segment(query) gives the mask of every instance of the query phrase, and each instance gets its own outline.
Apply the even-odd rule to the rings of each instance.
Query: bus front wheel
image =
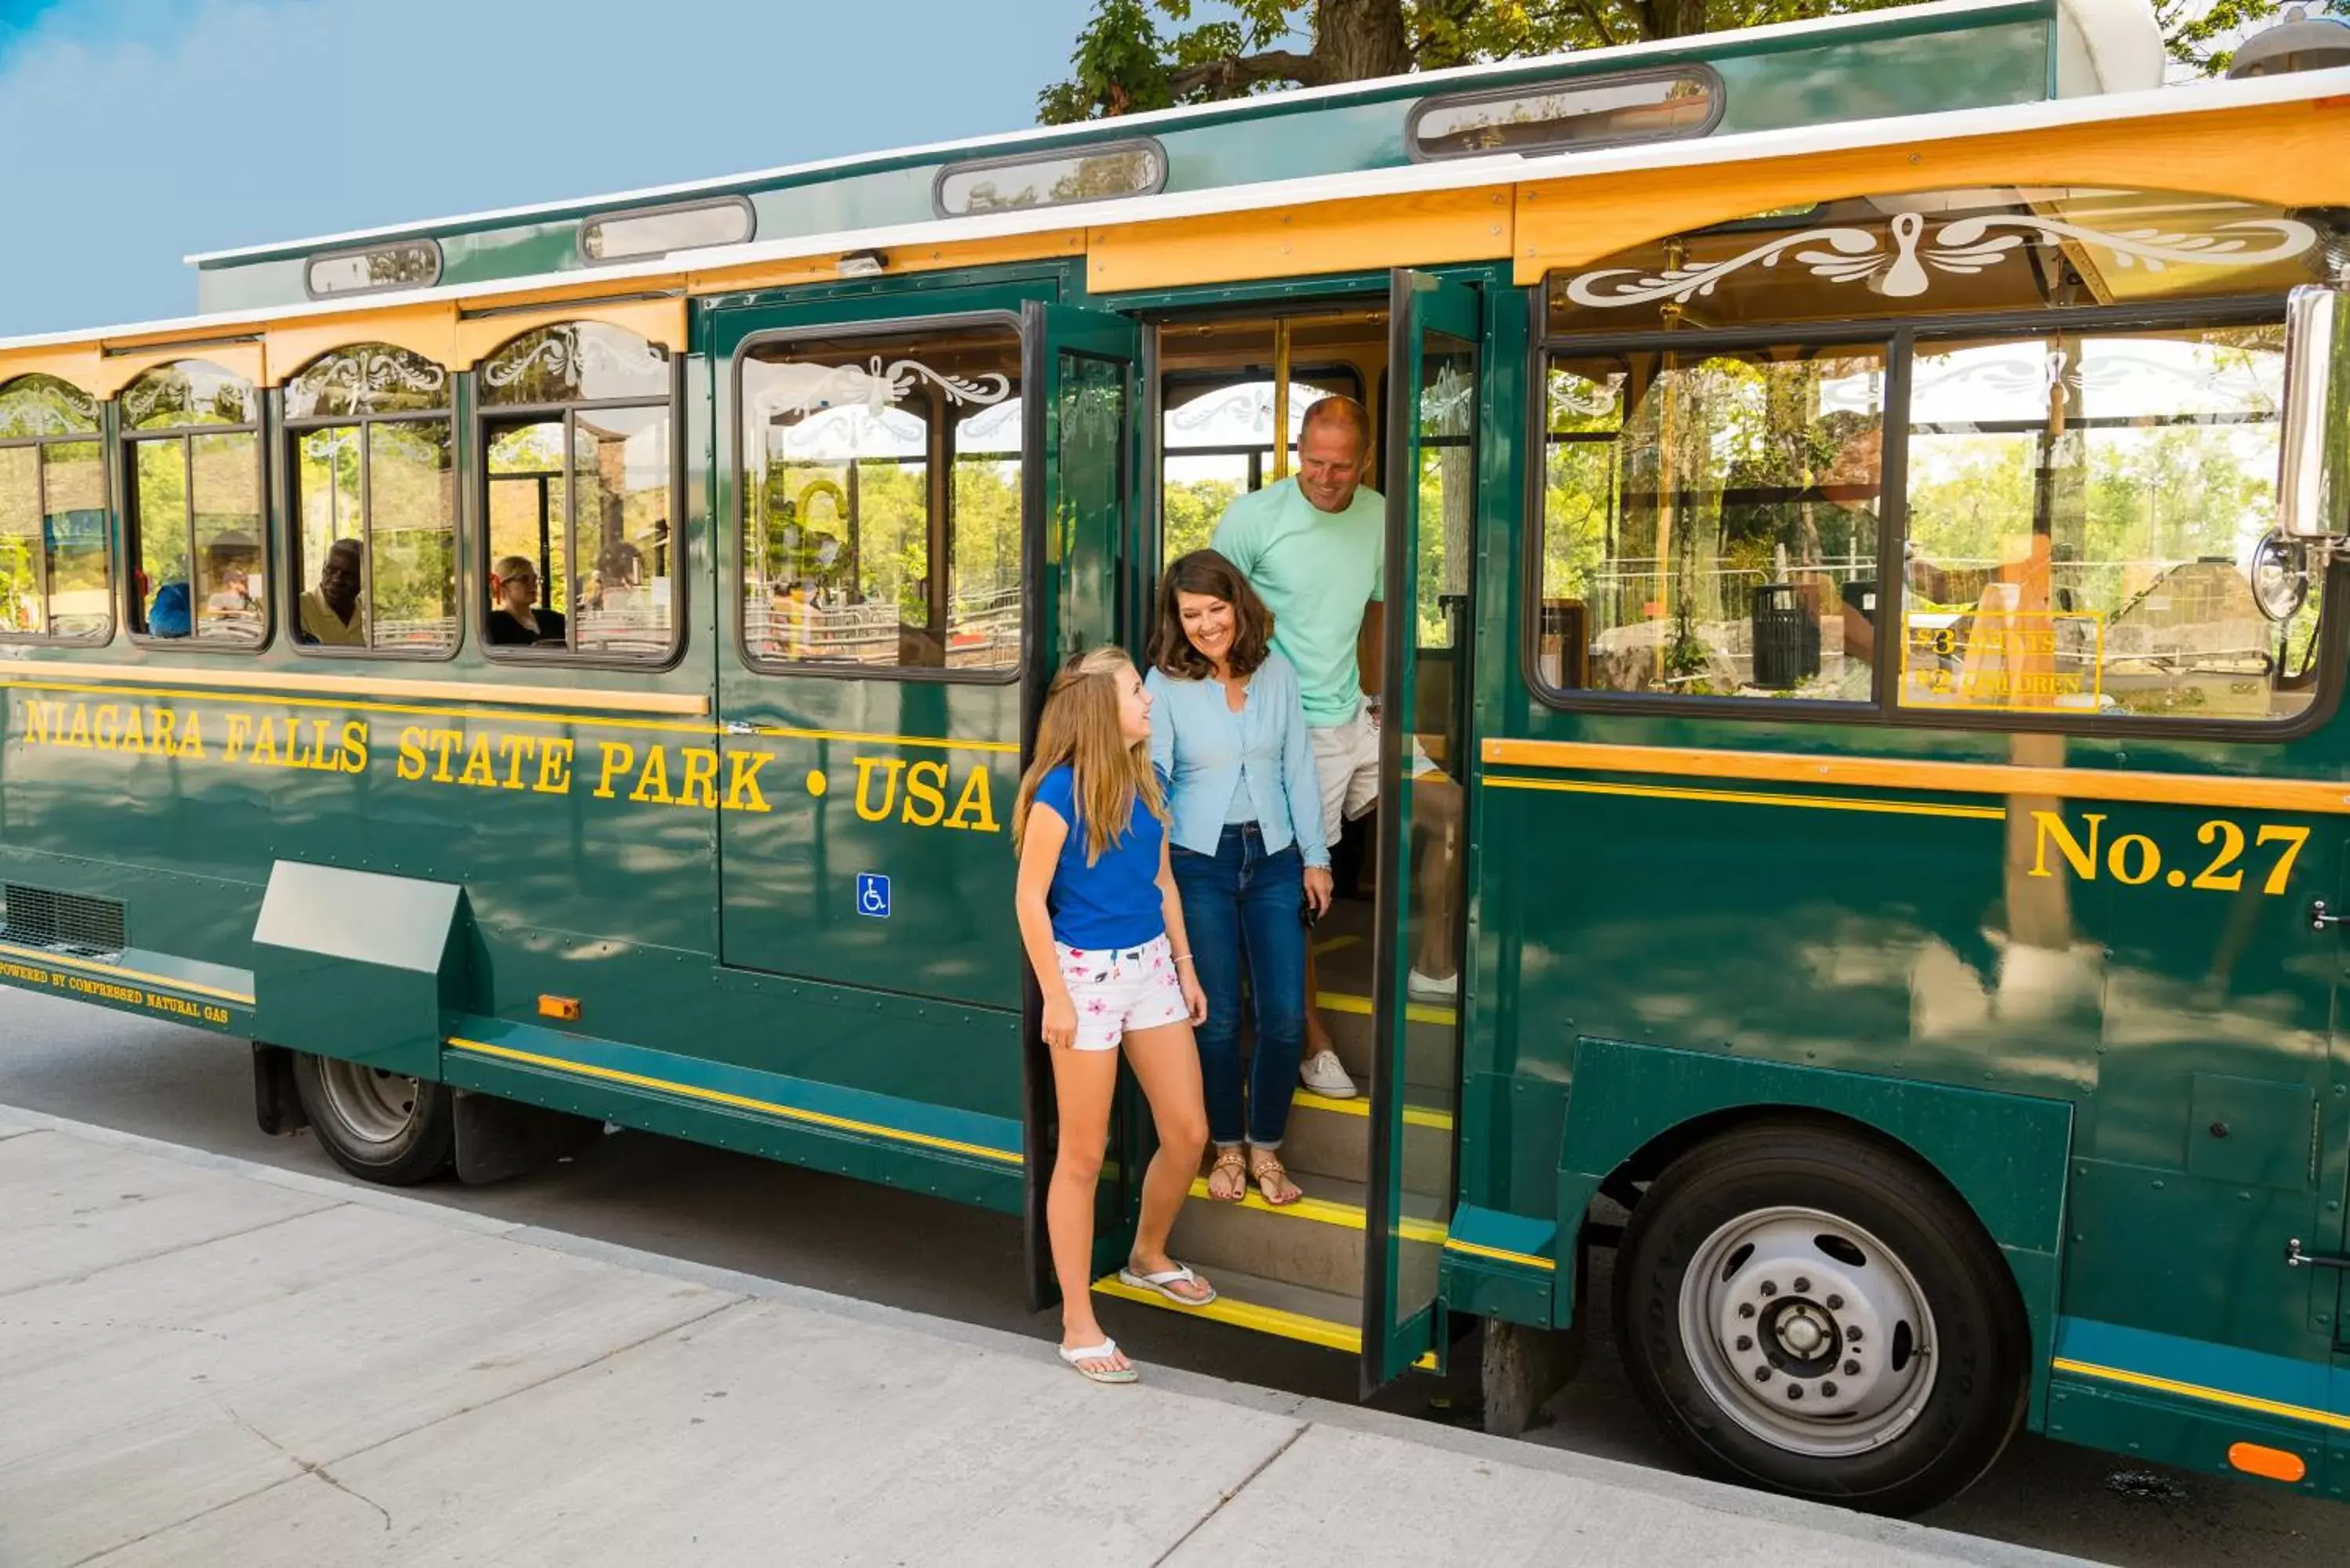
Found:
[[[1792,1122],[1746,1127],[1702,1144],[1664,1170],[1632,1213],[1616,1264],[1616,1334],[1629,1379],[1654,1417],[1703,1467],[1724,1479],[1878,1513],[1911,1514],[1957,1494],[1989,1469],[2022,1422],[2028,1388],[2029,1331],[2005,1262],[1959,1197],[1901,1153],[1828,1124]]]
[[[390,1185],[412,1185],[440,1177],[451,1168],[454,1149],[452,1100],[448,1086],[335,1058],[303,1054],[296,1056],[293,1066],[296,1090],[310,1127],[329,1156],[348,1173],[369,1181]]]

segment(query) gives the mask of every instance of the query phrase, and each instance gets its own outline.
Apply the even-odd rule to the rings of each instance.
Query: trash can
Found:
[[[1772,584],[1756,588],[1752,609],[1752,685],[1769,690],[1789,690],[1819,674],[1821,668],[1820,631],[1817,621],[1809,614],[1796,584]]]

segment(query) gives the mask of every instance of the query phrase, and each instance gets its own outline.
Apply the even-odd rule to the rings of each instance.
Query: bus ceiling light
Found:
[[[2339,551],[2350,524],[2350,289],[2308,284],[2291,290],[2286,307],[2286,363],[2280,433],[2280,463],[2277,493],[2280,531],[2286,538],[2322,543],[2330,556]]]
[[[841,254],[837,265],[837,273],[843,278],[870,277],[883,275],[887,265],[886,256],[879,250],[868,249]]]

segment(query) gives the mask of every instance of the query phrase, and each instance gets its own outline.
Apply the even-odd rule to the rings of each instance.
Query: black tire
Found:
[[[1724,1134],[1679,1158],[1653,1184],[1629,1220],[1616,1267],[1615,1333],[1628,1378],[1654,1418],[1703,1469],[1722,1479],[1872,1512],[1909,1515],[1958,1494],[1989,1469],[2022,1423],[2028,1394],[2029,1329],[2006,1263],[1963,1201],[1908,1154],[1827,1121],[1780,1120]],[[1864,1356],[1860,1321],[1896,1324],[1908,1317],[1907,1357],[1901,1326],[1880,1334],[1877,1358]],[[1887,1400],[1882,1410],[1823,1411],[1825,1398]],[[1684,1324],[1729,1326],[1694,1345]],[[1766,1395],[1810,1396],[1810,1406],[1766,1401]],[[1807,1239],[1818,1214],[1835,1221]],[[1875,1311],[1907,1302],[1924,1312]]]
[[[387,1074],[335,1059],[300,1053],[293,1062],[296,1088],[311,1129],[330,1157],[349,1174],[372,1182],[398,1186],[414,1185],[442,1177],[453,1164],[454,1131],[451,1092],[445,1085]]]

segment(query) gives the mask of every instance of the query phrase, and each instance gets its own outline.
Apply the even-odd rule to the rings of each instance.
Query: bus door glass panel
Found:
[[[1028,410],[1027,491],[1035,511],[1031,537],[1042,542],[1037,573],[1040,651],[1031,661],[1023,746],[1033,744],[1035,719],[1053,671],[1072,653],[1139,635],[1119,625],[1121,543],[1126,534],[1135,431],[1130,415],[1141,338],[1138,326],[1122,316],[1033,302],[1025,314],[1035,400]],[[1050,1065],[1041,1041],[1041,998],[1033,984],[1024,987],[1024,1141],[1029,1152],[1025,1204],[1025,1256],[1031,1303],[1040,1308],[1055,1299],[1043,1206],[1051,1169],[1046,1155],[1057,1138]],[[1149,1155],[1146,1113],[1128,1082],[1114,1112],[1103,1177],[1096,1189],[1094,1274],[1097,1277],[1120,1267],[1131,1251],[1142,1169]],[[1010,962],[1024,973],[1014,937]]]
[[[1436,1300],[1441,1245],[1454,1195],[1450,1131],[1457,1106],[1465,792],[1470,769],[1461,702],[1468,645],[1466,617],[1476,521],[1481,302],[1471,288],[1400,271],[1391,284],[1388,528],[1383,591],[1386,642],[1371,1108],[1373,1137],[1367,1234],[1363,1378],[1367,1387],[1387,1382],[1438,1345]]]
[[[723,958],[730,965],[985,1006],[1014,1009],[1022,993],[1017,944],[1008,940],[1014,870],[1007,816],[1017,783],[1025,485],[1020,462],[1025,388],[1022,334],[1007,315],[925,322],[751,328],[736,369],[737,524],[733,602],[743,659],[721,661]],[[824,1076],[904,1095],[940,1069],[935,1062],[810,1063]]]
[[[1239,495],[1259,489],[1276,477],[1273,437],[1277,387],[1268,371],[1253,367],[1233,373],[1180,372],[1165,376],[1161,387],[1161,562],[1169,562],[1207,546],[1228,505]],[[1361,400],[1360,377],[1349,367],[1300,369],[1289,385],[1286,472],[1294,472],[1295,445],[1307,410],[1325,397],[1336,394]]]

